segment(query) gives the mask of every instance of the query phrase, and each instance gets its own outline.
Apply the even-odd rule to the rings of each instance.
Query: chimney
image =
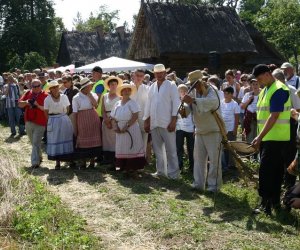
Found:
[[[104,32],[103,27],[104,26],[100,25],[95,28],[97,33],[101,40],[104,39]]]
[[[116,31],[119,35],[122,41],[126,40],[125,39],[125,26],[120,26],[116,28]]]

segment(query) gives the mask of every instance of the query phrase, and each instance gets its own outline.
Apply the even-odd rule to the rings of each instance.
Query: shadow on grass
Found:
[[[22,136],[18,135],[19,136],[10,136],[7,138],[5,140],[6,143],[14,143],[20,141],[20,140]]]
[[[104,178],[102,173],[97,168],[93,169],[85,169],[81,170],[61,167],[63,168],[60,170],[50,169],[46,167],[41,167],[36,169],[29,168],[25,168],[25,171],[30,174],[36,176],[46,176],[47,174],[47,180],[50,186],[51,185],[60,185],[68,182],[74,179],[76,175],[78,182],[85,182],[91,185],[99,184],[107,181]]]
[[[296,216],[284,210],[281,210],[277,212],[273,211],[272,216],[268,217],[264,214],[258,215],[253,215],[252,210],[254,208],[249,205],[247,193],[243,194],[245,195],[239,198],[220,192],[216,196],[216,207],[205,207],[203,210],[204,214],[210,218],[210,222],[216,224],[229,223],[233,223],[236,227],[240,227],[249,231],[258,231],[266,233],[283,233],[291,235],[297,235],[296,229],[291,227],[289,228],[283,226],[292,226],[296,226],[298,223]],[[242,221],[246,221],[246,229],[243,224],[233,222],[240,222]],[[213,198],[214,194],[209,192],[206,196]],[[213,216],[216,212],[219,215],[217,219]]]

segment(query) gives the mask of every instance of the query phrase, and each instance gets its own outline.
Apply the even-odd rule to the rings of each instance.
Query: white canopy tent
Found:
[[[71,73],[74,73],[75,67],[75,65],[73,64],[69,65],[64,67],[65,66],[63,66],[53,69],[54,71],[58,71],[65,72],[66,70],[70,70]]]
[[[81,71],[87,72],[91,72],[94,67],[96,66],[100,66],[104,72],[117,71],[115,72],[126,71],[132,71],[136,69],[144,69],[153,70],[154,65],[130,60],[116,57],[111,57],[106,59],[90,64],[77,68],[75,68],[75,72],[83,72]]]

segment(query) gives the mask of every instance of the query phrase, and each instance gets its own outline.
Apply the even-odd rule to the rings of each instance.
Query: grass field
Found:
[[[260,215],[255,217],[250,213],[257,202],[257,193],[253,186],[246,187],[235,176],[236,172],[226,177],[221,192],[216,195],[216,205],[214,209],[214,195],[210,193],[200,193],[191,189],[192,175],[186,171],[179,180],[171,180],[152,177],[150,173],[154,171],[153,165],[149,167],[136,179],[129,178],[121,173],[110,172],[107,166],[98,166],[92,170],[72,170],[64,167],[61,171],[54,171],[55,162],[46,161],[46,154],[41,168],[33,171],[29,169],[30,163],[30,148],[27,137],[8,139],[9,133],[8,127],[0,126],[0,153],[5,152],[7,156],[11,157],[14,167],[22,169],[31,176],[36,177],[44,183],[47,190],[59,197],[63,207],[70,209],[72,213],[84,219],[86,224],[82,229],[90,235],[102,242],[97,247],[105,249],[295,249],[299,248],[300,243],[298,223],[298,214],[294,211],[290,214],[284,211],[279,212],[270,217]],[[27,237],[29,241],[33,239]]]

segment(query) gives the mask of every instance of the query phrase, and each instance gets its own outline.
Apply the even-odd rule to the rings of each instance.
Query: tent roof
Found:
[[[95,66],[99,66],[102,68],[103,72],[118,71],[126,71],[138,69],[138,68],[152,70],[154,66],[153,64],[149,64],[130,60],[122,58],[115,57],[111,57],[100,61],[80,67],[75,69],[75,72],[79,72],[83,71],[87,72],[91,72],[92,70]]]

